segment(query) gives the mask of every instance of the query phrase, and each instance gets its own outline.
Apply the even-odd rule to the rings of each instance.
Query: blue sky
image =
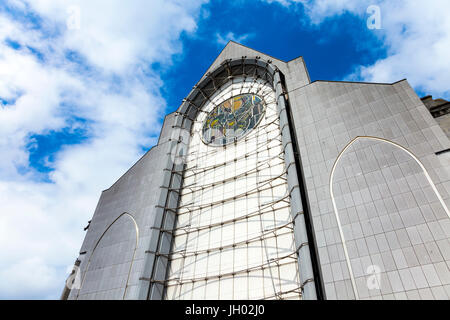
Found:
[[[183,99],[224,47],[224,42],[217,39],[221,37],[225,40],[233,39],[240,43],[284,61],[288,61],[302,55],[306,61],[311,80],[342,80],[354,70],[358,65],[369,65],[386,56],[386,49],[382,41],[377,37],[381,34],[379,30],[369,30],[366,25],[366,19],[371,15],[367,14],[365,19],[354,14],[348,13],[331,18],[316,26],[311,26],[302,6],[287,8],[277,4],[261,3],[257,5],[250,1],[217,1],[204,6],[208,13],[198,24],[198,29],[194,35],[182,34],[183,52],[174,57],[174,65],[160,71],[165,84],[163,95],[168,103],[168,111],[174,111]]]
[[[286,61],[303,55],[312,80],[342,80],[392,82],[407,78],[419,95],[432,94],[436,97],[450,98],[450,22],[446,15],[450,10],[450,2],[446,0],[415,1],[359,0],[198,0],[194,1],[172,0],[95,1],[83,0],[0,0],[0,155],[0,246],[0,298],[26,298],[53,299],[59,297],[67,274],[76,257],[85,233],[82,229],[91,218],[101,191],[107,188],[157,142],[164,115],[175,110],[230,39]],[[380,9],[381,29],[368,29],[366,20],[372,15],[366,11],[373,4]]]

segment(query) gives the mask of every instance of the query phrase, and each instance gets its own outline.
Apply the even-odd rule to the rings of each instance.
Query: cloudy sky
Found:
[[[175,110],[228,41],[234,40],[283,60],[289,60],[301,55],[305,58],[312,80],[342,80],[392,82],[407,78],[420,97],[429,94],[450,99],[450,0],[409,1],[345,0],[151,0],[0,0],[0,248],[0,299],[56,299],[60,296],[67,274],[77,255],[84,236],[83,228],[91,218],[101,191],[107,188],[145,152],[156,143],[164,115]],[[377,7],[380,11],[380,20],[372,20]]]

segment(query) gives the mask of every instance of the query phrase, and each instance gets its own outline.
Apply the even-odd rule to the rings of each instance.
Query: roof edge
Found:
[[[295,91],[303,88],[318,82],[324,82],[339,83],[358,84],[365,84],[370,85],[368,84],[377,85],[394,85],[401,82],[406,81],[408,80],[406,78],[392,83],[368,82],[356,81],[349,81],[329,80],[315,80],[305,85],[294,89],[288,92],[290,92]]]
[[[289,62],[297,59],[301,57],[301,56],[295,58],[288,61],[283,60],[275,57],[271,55],[261,51],[255,49],[243,44],[237,42],[233,40],[229,40],[226,46],[222,49],[221,53],[230,43],[233,43],[241,46],[246,48],[257,52],[265,55],[273,59],[280,61],[284,63],[288,63]]]
[[[316,82],[324,82],[343,83],[367,84],[386,85],[393,85],[399,83],[403,81],[407,81],[407,79],[405,78],[391,83],[385,82],[376,82],[358,81],[351,81],[341,80],[343,81],[337,80],[315,80],[309,84],[312,84]]]

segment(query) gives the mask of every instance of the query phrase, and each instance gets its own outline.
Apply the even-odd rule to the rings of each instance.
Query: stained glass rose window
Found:
[[[218,146],[227,144],[236,141],[248,133],[258,124],[265,112],[265,105],[262,98],[254,94],[243,94],[233,97],[223,102],[211,111],[204,122],[202,132],[203,139],[205,143]]]

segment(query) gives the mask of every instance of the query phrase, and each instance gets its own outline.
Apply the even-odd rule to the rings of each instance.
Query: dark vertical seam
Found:
[[[318,300],[325,300],[326,297],[318,252],[313,223],[306,186],[300,154],[298,146],[298,142],[289,99],[285,99],[288,118],[289,127],[295,159],[295,163],[297,172],[300,191],[303,209],[311,258],[312,265],[317,297]],[[285,79],[284,75],[280,72],[280,77],[284,91],[287,95]]]

